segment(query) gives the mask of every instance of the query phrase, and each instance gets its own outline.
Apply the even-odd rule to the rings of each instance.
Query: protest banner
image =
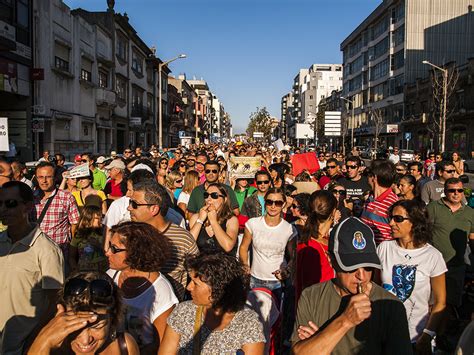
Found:
[[[304,171],[305,170],[312,174],[320,169],[318,159],[316,153],[312,152],[292,155],[293,173],[295,176]]]
[[[70,170],[68,172],[68,178],[78,178],[87,176],[91,174],[90,172],[88,163],[85,163],[74,167]]]
[[[261,157],[230,157],[229,164],[229,173],[230,177],[237,178],[254,178],[256,172],[260,170],[261,166]]]
[[[277,140],[273,143],[274,146],[277,150],[279,152],[285,149],[282,139],[281,138]]]

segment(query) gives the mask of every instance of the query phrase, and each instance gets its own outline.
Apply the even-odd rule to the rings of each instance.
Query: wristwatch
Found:
[[[428,335],[432,338],[436,337],[436,332],[425,328],[424,330],[423,328],[423,333],[427,334]]]
[[[204,221],[202,221],[202,220],[198,218],[196,221],[196,223],[198,223],[202,225],[204,225]]]

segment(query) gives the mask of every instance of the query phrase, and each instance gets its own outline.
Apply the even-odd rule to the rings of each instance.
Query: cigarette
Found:
[[[358,294],[359,294],[363,293],[362,284],[363,283],[358,283],[357,288]]]

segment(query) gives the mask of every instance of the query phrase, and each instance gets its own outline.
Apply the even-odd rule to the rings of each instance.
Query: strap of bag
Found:
[[[124,332],[121,332],[117,334],[117,338],[120,351],[120,355],[128,355],[128,349],[126,341]]]
[[[195,317],[193,337],[193,355],[199,355],[201,352],[200,330],[202,325],[202,320],[203,306],[198,306]]]
[[[58,189],[56,189],[55,193],[48,199],[38,219],[37,220],[37,224],[40,225],[45,216],[48,209],[52,201],[56,195],[58,191]]]

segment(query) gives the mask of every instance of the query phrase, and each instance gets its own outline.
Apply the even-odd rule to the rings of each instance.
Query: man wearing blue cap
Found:
[[[374,268],[380,269],[380,261],[377,255],[373,231],[358,218],[352,217],[343,221],[332,230],[329,242],[329,252],[331,261],[337,276],[329,281],[308,287],[303,291],[298,303],[297,317],[292,338],[294,354],[413,354],[411,346],[405,309],[402,303],[395,297],[371,281],[372,273]]]

